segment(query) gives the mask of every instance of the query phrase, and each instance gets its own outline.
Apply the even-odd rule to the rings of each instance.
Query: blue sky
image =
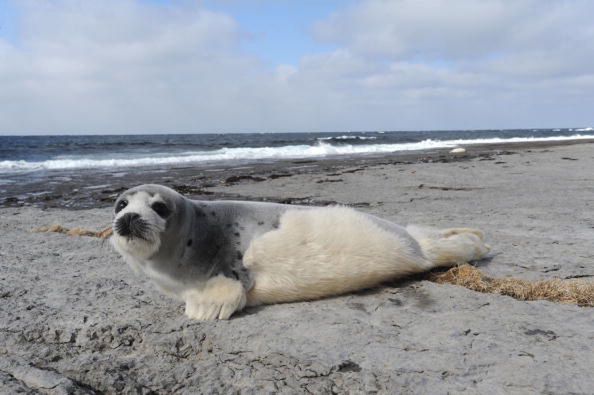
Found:
[[[18,39],[18,13],[16,9],[9,0],[0,0],[0,37],[5,39],[11,42],[16,43]]]
[[[230,0],[226,1],[206,0],[201,3],[209,9],[226,13],[233,16],[241,26],[245,34],[241,44],[242,48],[246,51],[260,57],[271,65],[287,63],[296,65],[303,54],[321,52],[330,50],[334,46],[321,43],[312,39],[310,32],[312,24],[327,17],[341,6],[349,4],[348,0],[337,0],[317,1],[313,0],[293,1],[282,0],[248,1]],[[19,15],[14,0],[0,0],[0,36],[10,42],[19,45]],[[165,6],[170,5],[176,2],[169,0],[143,0],[139,1],[150,5]]]
[[[321,43],[313,39],[311,33],[312,24],[327,17],[341,6],[348,5],[348,1],[331,0],[325,1],[308,0],[298,1],[279,0],[275,1],[224,1],[208,0],[203,2],[207,8],[227,13],[233,16],[248,34],[242,42],[242,46],[245,50],[258,56],[272,65],[281,64],[297,64],[303,54],[324,52],[334,49],[333,45]]]
[[[587,0],[548,1],[532,0],[424,0],[295,1],[277,0],[51,0],[0,0],[0,134],[54,133],[223,132],[464,129],[585,127],[594,125],[594,34],[591,18],[594,13],[594,2]]]

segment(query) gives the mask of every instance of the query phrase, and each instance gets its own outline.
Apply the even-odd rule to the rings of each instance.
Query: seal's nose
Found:
[[[127,213],[119,218],[116,223],[115,229],[117,233],[121,236],[127,236],[131,235],[134,224],[140,217],[140,215],[136,213]]]

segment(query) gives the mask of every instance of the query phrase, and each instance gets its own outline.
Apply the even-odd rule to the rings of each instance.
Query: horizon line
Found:
[[[242,132],[208,132],[186,131],[125,132],[121,131],[109,132],[49,132],[47,133],[35,131],[29,132],[14,132],[14,134],[4,134],[4,132],[0,132],[0,137],[17,137],[64,136],[120,136],[163,135],[212,135],[255,134],[321,134],[326,133],[330,134],[347,133],[391,133],[424,132],[452,132],[456,131],[467,132],[502,131],[524,130],[539,131],[545,130],[572,131],[591,131],[593,126],[574,126],[572,127],[520,127],[498,128],[473,128],[465,129],[461,128],[441,129],[419,129],[373,130],[354,130],[332,131],[309,131],[305,132],[301,131],[284,131],[280,132],[270,131],[254,132],[250,131]]]

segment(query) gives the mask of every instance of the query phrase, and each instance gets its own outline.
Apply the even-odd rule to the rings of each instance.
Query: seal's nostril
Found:
[[[122,217],[123,219],[124,217],[128,224],[132,224],[135,221],[140,218],[140,215],[136,213],[127,213]]]
[[[132,232],[132,227],[134,223],[140,218],[140,215],[136,213],[127,213],[119,218],[116,223],[115,229],[118,234],[122,236],[129,236]]]

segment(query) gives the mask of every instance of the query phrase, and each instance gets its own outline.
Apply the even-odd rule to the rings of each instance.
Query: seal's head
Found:
[[[163,235],[175,220],[184,203],[184,198],[172,189],[160,185],[146,184],[128,190],[121,194],[116,201],[114,207],[113,233],[112,242],[118,251],[142,259],[148,259],[158,251],[162,242]]]

